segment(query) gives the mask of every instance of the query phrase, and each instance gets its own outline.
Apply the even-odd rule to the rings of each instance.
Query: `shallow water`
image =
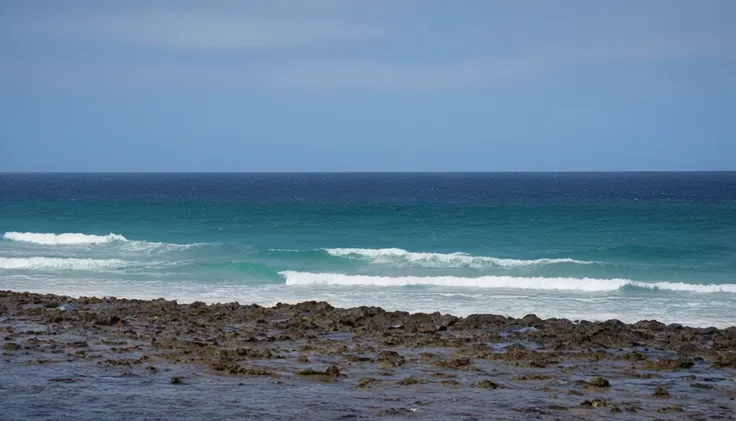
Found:
[[[437,347],[411,348],[391,347],[409,361],[402,366],[378,368],[372,363],[343,363],[340,356],[322,352],[299,351],[300,346],[312,344],[309,340],[286,343],[274,342],[283,359],[250,361],[251,366],[273,369],[279,377],[225,376],[196,364],[173,364],[153,355],[146,342],[130,340],[115,341],[91,330],[63,333],[54,328],[39,329],[21,319],[0,319],[0,328],[13,327],[15,332],[33,328],[20,336],[30,343],[40,343],[45,351],[5,350],[0,361],[0,400],[3,420],[114,419],[320,419],[324,420],[385,418],[442,420],[451,419],[478,420],[488,419],[527,420],[532,418],[564,420],[569,419],[609,420],[613,416],[644,420],[665,419],[732,419],[736,409],[736,369],[714,369],[709,363],[699,362],[693,368],[673,371],[629,370],[630,363],[612,359],[598,361],[573,358],[543,369],[498,361],[476,360],[471,369],[451,369],[421,362],[423,357],[451,357],[452,349]],[[366,340],[355,342],[352,334],[329,334],[318,342],[320,348],[363,347]],[[295,375],[295,371],[313,367],[320,370],[336,362],[341,365],[341,377],[320,376],[308,377]],[[531,329],[516,329],[510,341],[492,343],[499,352],[511,345],[537,347],[522,337]],[[611,388],[589,388],[583,384],[596,376],[610,380]],[[105,361],[140,358],[146,354],[155,356],[141,363],[119,366]],[[677,356],[675,352],[639,349],[642,353],[653,358]],[[607,400],[607,407],[592,408],[581,406],[583,400]],[[498,389],[475,388],[472,383],[489,379],[499,385]],[[671,396],[666,399],[651,396],[657,387],[665,387]],[[379,380],[371,387],[357,387],[366,376]],[[422,384],[398,385],[399,381],[410,377],[421,379]],[[539,380],[519,380],[521,376],[544,376]],[[81,359],[70,357],[71,353],[84,350]],[[308,356],[308,363],[297,361],[297,355]],[[182,378],[182,384],[171,384],[172,377]],[[630,350],[608,350],[613,356]],[[442,384],[443,379],[457,381],[456,385]],[[619,415],[611,412],[615,406],[624,412]],[[663,413],[663,408],[678,408]]]

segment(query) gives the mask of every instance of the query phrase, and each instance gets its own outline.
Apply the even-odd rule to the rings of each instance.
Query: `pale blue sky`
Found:
[[[736,170],[736,0],[621,0],[617,1],[467,0],[212,0],[208,1],[0,0],[0,171],[437,171]]]

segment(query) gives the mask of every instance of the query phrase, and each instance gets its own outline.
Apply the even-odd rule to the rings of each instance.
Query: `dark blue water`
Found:
[[[657,173],[573,174],[528,173],[517,174],[0,174],[0,288],[63,293],[73,295],[123,295],[147,298],[162,296],[186,300],[259,302],[265,304],[306,299],[326,299],[339,305],[374,304],[409,310],[519,314],[530,311],[547,316],[636,319],[650,317],[694,324],[736,324],[736,317],[736,173]]]

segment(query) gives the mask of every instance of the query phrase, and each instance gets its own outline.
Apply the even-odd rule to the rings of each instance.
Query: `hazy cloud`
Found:
[[[228,89],[280,88],[335,89],[458,89],[491,87],[603,62],[719,59],[736,59],[736,34],[730,1],[627,2],[606,5],[577,2],[544,3],[521,1],[494,6],[484,2],[450,3],[409,1],[312,0],[303,2],[282,0],[202,3],[182,0],[178,2],[69,2],[65,8],[56,3],[38,2],[37,7],[0,6],[0,53],[0,86],[30,86],[38,88],[86,89],[115,88]]]

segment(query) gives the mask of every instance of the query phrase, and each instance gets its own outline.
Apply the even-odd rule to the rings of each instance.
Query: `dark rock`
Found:
[[[178,385],[179,384],[184,384],[184,381],[179,377],[171,377],[170,382],[170,384]]]
[[[481,388],[492,389],[497,389],[502,388],[502,386],[496,383],[489,380],[482,380],[482,381],[471,383],[471,387]]]
[[[18,344],[13,342],[5,342],[2,347],[4,349],[2,350],[11,351],[15,351],[20,350],[22,349],[21,345]]]
[[[678,412],[684,412],[683,408],[679,406],[674,405],[672,406],[664,407],[658,410],[657,412],[659,413]]]
[[[657,387],[653,395],[655,397],[665,398],[669,398],[671,396],[670,395],[667,389],[663,387]]]
[[[644,361],[648,360],[648,356],[644,354],[637,351],[633,351],[624,355],[622,359],[635,362],[640,361]]]
[[[588,382],[587,385],[591,387],[606,388],[610,387],[610,384],[608,380],[602,377],[598,377]]]
[[[730,351],[725,351],[727,352],[718,353],[715,358],[714,362],[713,362],[715,366],[725,368],[727,367],[732,368],[736,368],[736,352]],[[734,345],[736,348],[736,341]]]
[[[606,407],[610,404],[605,400],[599,399],[595,399],[591,400],[586,400],[582,401],[580,405],[581,407],[596,408]]]
[[[406,363],[406,358],[394,351],[381,351],[378,355],[377,361],[383,365],[393,366],[395,367],[403,365]]]
[[[325,374],[333,376],[338,376],[341,374],[339,369],[337,366],[333,365],[331,365],[325,370]]]
[[[460,357],[462,358],[457,358],[449,360],[441,360],[436,362],[435,365],[446,368],[458,369],[461,368],[466,368],[472,365],[472,361],[467,357]]]
[[[74,383],[80,380],[77,379],[71,378],[70,378],[54,378],[47,380],[50,382],[69,383]]]
[[[390,409],[386,409],[378,411],[377,414],[379,416],[397,416],[410,414],[415,412],[411,410],[406,408],[388,408]]]
[[[427,381],[416,377],[411,376],[402,379],[396,382],[397,385],[401,385],[403,386],[410,385],[423,384],[427,383]]]
[[[527,375],[524,375],[515,377],[515,380],[524,381],[530,381],[547,380],[552,378],[552,376],[543,374],[531,374]]]
[[[261,348],[241,347],[234,349],[221,349],[216,352],[217,355],[224,359],[244,358],[261,359],[269,359],[275,357],[270,348]],[[206,346],[206,344],[202,344],[202,346]]]
[[[659,322],[655,320],[643,320],[633,324],[632,327],[636,329],[642,330],[655,331],[663,331],[668,327],[663,323]]]
[[[212,369],[216,371],[223,372],[233,375],[260,376],[264,376],[277,377],[277,374],[275,372],[259,367],[245,367],[235,364],[231,364],[220,362],[212,365]]]
[[[320,376],[337,377],[341,375],[339,368],[335,365],[331,365],[324,371],[319,371],[312,369],[301,370],[296,372],[297,375],[304,376]]]
[[[358,383],[358,387],[363,388],[370,387],[377,384],[382,382],[381,380],[369,377],[362,377],[364,378],[360,378]]]
[[[96,325],[107,326],[112,326],[118,324],[123,324],[123,320],[119,317],[115,315],[111,315],[113,316],[106,316],[108,317],[103,316],[97,319],[95,323]]]
[[[653,362],[649,362],[647,365],[651,368],[659,370],[671,370],[688,369],[693,367],[694,363],[692,359],[686,358],[671,359],[669,358],[660,358]]]

